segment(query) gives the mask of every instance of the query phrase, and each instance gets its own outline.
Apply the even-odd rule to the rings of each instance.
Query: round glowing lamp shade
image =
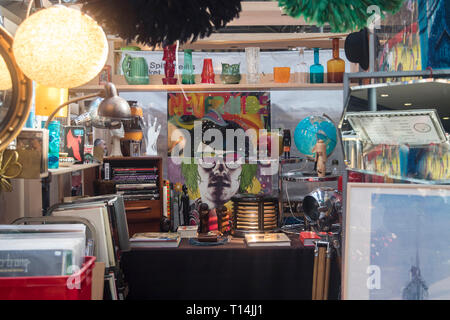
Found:
[[[46,9],[41,10],[28,17],[18,28],[15,35],[13,45],[13,52],[18,65],[25,75],[29,78],[44,86],[59,88],[72,88],[80,86],[92,80],[102,69],[106,62],[108,51],[108,45],[105,33],[99,25],[91,18],[78,10],[59,5],[55,5]]]

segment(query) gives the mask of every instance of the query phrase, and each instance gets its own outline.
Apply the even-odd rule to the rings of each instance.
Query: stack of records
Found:
[[[158,169],[155,167],[147,168],[112,168],[113,180],[116,185],[116,192],[122,195],[125,200],[158,200],[160,196],[158,183],[159,175]]]

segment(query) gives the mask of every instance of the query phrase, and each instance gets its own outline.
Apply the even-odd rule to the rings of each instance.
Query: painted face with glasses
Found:
[[[238,192],[240,184],[240,175],[242,171],[243,158],[235,153],[226,153],[221,155],[216,153],[217,154],[204,154],[202,158],[198,159],[198,172],[200,177],[199,186],[202,202],[207,203],[210,209],[222,206],[227,202]]]

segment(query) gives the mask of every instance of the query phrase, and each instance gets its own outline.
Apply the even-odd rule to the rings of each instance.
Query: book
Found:
[[[197,237],[198,226],[196,225],[192,226],[180,226],[177,228],[177,232],[180,236],[182,238],[193,238]]]
[[[304,232],[300,232],[299,238],[302,244],[306,247],[315,246],[315,243],[316,241],[321,239],[321,238],[316,232],[308,231],[302,231]]]
[[[286,234],[282,233],[267,233],[263,234],[245,234],[245,242],[248,246],[252,247],[261,246],[291,246],[291,241]]]
[[[157,187],[155,183],[139,183],[135,184],[116,184],[116,189],[120,190],[131,189],[142,189],[151,188],[155,188]]]
[[[68,156],[74,158],[76,163],[84,163],[84,150],[85,132],[85,128],[81,126],[64,126],[64,139],[63,152],[68,153]]]
[[[181,240],[181,236],[177,233],[155,232],[146,232],[144,233],[137,233],[133,235],[130,239],[131,247],[178,247]]]

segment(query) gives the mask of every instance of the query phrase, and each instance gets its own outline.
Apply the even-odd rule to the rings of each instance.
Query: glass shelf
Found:
[[[390,175],[378,173],[371,171],[366,170],[358,169],[347,168],[346,170],[367,175],[373,176],[381,178],[385,178],[394,180],[399,183],[409,183],[418,184],[439,185],[445,185],[450,184],[450,179],[438,180],[428,180],[408,177],[404,177],[395,175]]]
[[[290,172],[282,174],[282,180],[284,181],[299,182],[323,182],[336,181],[339,179],[340,175],[333,175],[330,173],[326,173],[325,177],[318,177],[316,173],[296,172]]]

